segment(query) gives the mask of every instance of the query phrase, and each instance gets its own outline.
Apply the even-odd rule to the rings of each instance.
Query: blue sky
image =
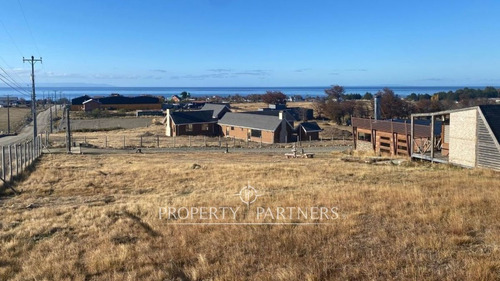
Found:
[[[37,82],[42,83],[89,83],[125,86],[317,86],[336,84],[348,86],[385,85],[433,86],[500,85],[499,19],[500,1],[329,1],[193,0],[131,1],[91,0],[69,1],[3,0],[0,12],[0,65],[18,81],[25,82],[29,80],[29,64],[22,64],[22,56],[43,57],[43,65],[37,65]]]

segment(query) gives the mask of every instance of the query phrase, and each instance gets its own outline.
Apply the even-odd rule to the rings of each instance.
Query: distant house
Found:
[[[226,113],[231,111],[228,105],[226,104],[219,104],[211,103],[207,103],[200,109],[203,110],[213,110],[213,118],[221,119],[224,115]]]
[[[119,109],[135,110],[146,109],[161,109],[161,100],[157,97],[150,96],[146,95],[140,96],[128,97],[120,95],[113,95],[97,99],[101,103],[101,107],[108,109],[114,110]]]
[[[14,106],[19,104],[19,99],[16,97],[0,97],[0,106],[4,107],[7,106]]]
[[[217,119],[213,117],[213,110],[187,111],[172,111],[169,109],[167,109],[167,113],[163,123],[165,124],[166,128],[166,135],[169,136],[194,135],[199,135],[214,136],[218,134]]]
[[[148,109],[150,110],[161,109],[162,106],[161,101],[158,97],[148,96],[148,95],[128,97],[117,94],[113,94],[107,97],[96,97],[92,98],[86,95],[72,99],[71,104],[71,110],[83,110],[83,103],[88,100],[91,99],[100,103],[100,108],[105,109],[115,110],[120,109],[135,110]]]
[[[278,110],[285,110],[287,108],[286,104],[269,104],[268,107],[269,109]]]
[[[181,98],[177,95],[172,95],[171,100],[172,102],[179,103],[181,100]]]
[[[88,112],[90,112],[96,109],[99,109],[101,105],[101,104],[98,100],[91,99],[84,101],[82,104],[83,111]]]
[[[286,104],[269,104],[267,108],[259,108],[258,112],[259,111],[268,111],[277,110],[277,111],[281,110],[286,111],[291,115],[293,116],[296,121],[305,121],[314,119],[313,113],[313,109],[306,108],[300,107],[287,107]]]
[[[236,113],[228,112],[220,119],[218,123],[221,128],[222,135],[228,137],[233,137],[237,139],[267,143],[283,143],[291,141],[293,130],[293,126],[286,120],[284,112],[279,112],[278,116],[272,115],[249,113]]]
[[[82,105],[83,107],[83,102],[87,101],[88,100],[93,99],[89,96],[87,95],[83,95],[85,96],[82,96],[75,98],[72,99],[71,102],[70,110],[75,111],[83,110]]]
[[[299,124],[296,130],[297,132],[298,139],[302,141],[314,140],[318,140],[319,138],[319,134],[322,130],[316,122],[304,122]]]

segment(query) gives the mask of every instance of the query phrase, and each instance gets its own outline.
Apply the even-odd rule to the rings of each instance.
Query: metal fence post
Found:
[[[160,146],[159,141],[159,137],[157,134],[156,139],[157,146],[159,149]]]
[[[106,134],[105,139],[104,149],[105,148],[107,148],[108,138]]]
[[[143,138],[144,137],[140,136],[140,145],[141,149],[143,145]]]
[[[123,136],[123,148],[125,148],[125,136]]]

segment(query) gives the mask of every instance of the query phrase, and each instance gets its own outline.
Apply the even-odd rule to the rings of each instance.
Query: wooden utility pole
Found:
[[[25,59],[23,56],[23,62],[30,62],[32,70],[32,75],[31,73],[32,81],[32,111],[34,127],[33,128],[33,139],[35,140],[37,136],[37,127],[36,102],[35,85],[34,66],[36,62],[42,62],[42,58],[40,57],[39,59],[35,59],[32,55],[30,59]]]
[[[49,104],[50,120],[50,133],[53,133],[53,123],[52,108],[52,104]]]
[[[66,112],[66,119],[67,123],[66,127],[67,137],[67,153],[71,153],[71,137],[70,120],[70,107],[68,106],[65,108]]]
[[[7,124],[8,122],[7,127],[7,134],[10,134],[10,104],[9,95],[7,95]]]
[[[54,91],[54,98],[55,110],[55,114],[57,118],[57,97],[55,89]]]

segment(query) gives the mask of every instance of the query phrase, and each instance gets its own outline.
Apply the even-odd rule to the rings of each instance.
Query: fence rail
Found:
[[[118,135],[82,136],[77,136],[73,135],[71,138],[74,146],[82,145],[88,145],[100,148],[113,148],[117,149],[130,148],[178,148],[201,147],[258,148],[264,147],[279,148],[292,146],[294,144],[301,146],[317,147],[347,145],[351,143],[352,140],[345,138],[341,139],[327,138],[321,138],[318,140],[304,140],[296,142],[269,144],[265,143],[248,141],[240,139],[224,137],[188,136],[166,137],[168,136],[122,136]],[[66,143],[66,136],[53,134],[48,136],[48,142],[54,147],[63,147]]]
[[[1,165],[0,174],[3,184],[7,184],[29,167],[37,158],[41,156],[42,152],[42,140],[41,136],[37,136],[35,139],[27,140],[4,146],[1,146]]]

